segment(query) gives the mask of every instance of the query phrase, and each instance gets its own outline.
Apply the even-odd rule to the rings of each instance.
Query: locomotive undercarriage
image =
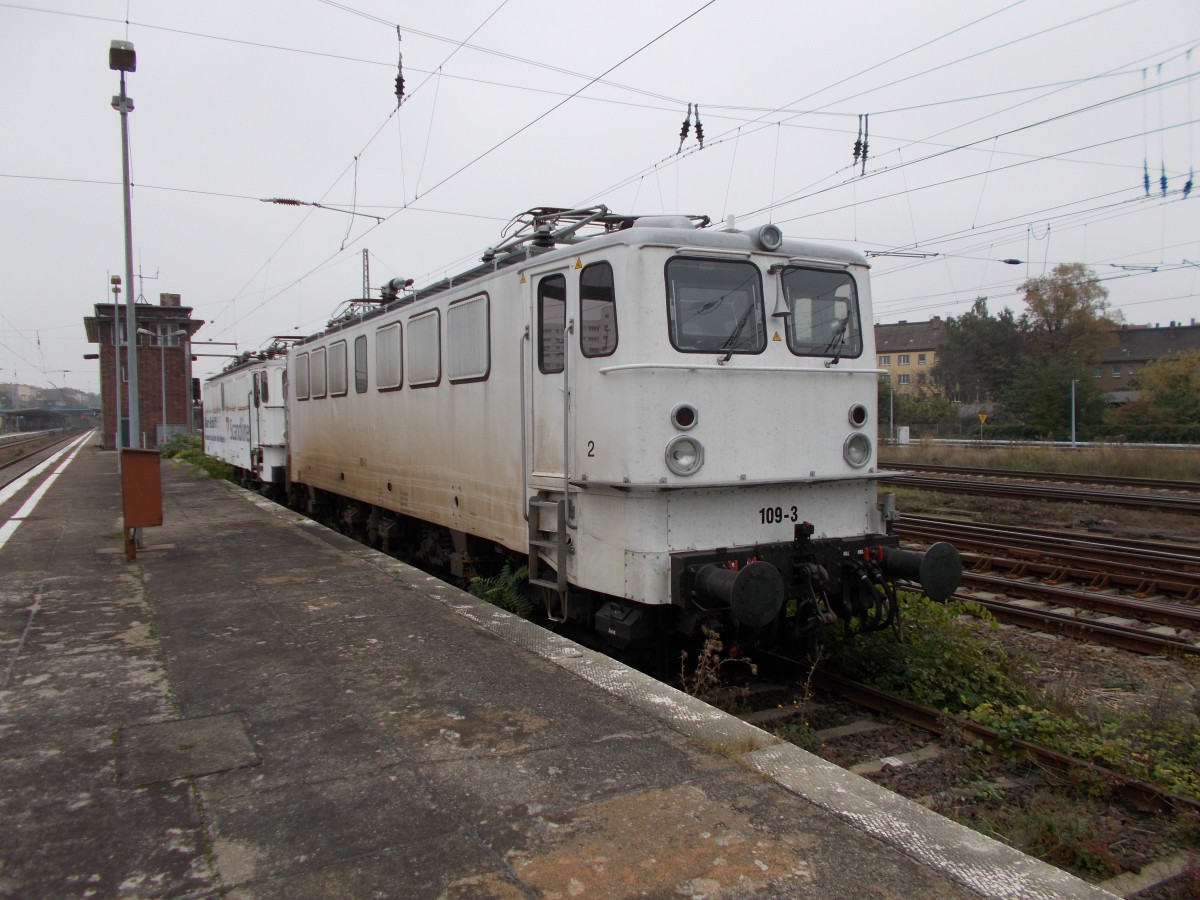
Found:
[[[851,538],[814,539],[811,524],[797,525],[793,541],[671,554],[670,604],[647,605],[571,587],[565,597],[546,587],[527,585],[534,605],[549,621],[570,626],[618,653],[632,655],[680,641],[700,639],[705,629],[720,633],[728,646],[764,646],[799,660],[811,654],[821,628],[839,622],[849,635],[900,627],[896,580],[917,581],[932,599],[945,599],[958,587],[962,569],[957,550],[945,543],[920,552],[900,549],[894,535],[868,535]],[[521,563],[496,544],[316,488],[290,483],[287,492],[288,505],[373,548],[444,576],[449,575],[465,588],[476,575],[494,576],[507,561],[514,570]]]

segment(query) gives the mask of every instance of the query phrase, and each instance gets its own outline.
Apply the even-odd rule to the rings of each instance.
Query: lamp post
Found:
[[[110,43],[109,58],[109,68],[120,72],[120,94],[112,99],[113,108],[119,110],[121,121],[123,180],[124,231],[125,251],[127,361],[129,393],[129,446],[135,446],[140,434],[137,364],[135,305],[133,286],[131,208],[128,133],[128,114],[133,108],[133,101],[126,95],[125,72],[136,72],[136,56],[132,42],[115,40]]]
[[[1071,379],[1071,444],[1072,448],[1076,448],[1076,385],[1077,379]]]
[[[168,339],[181,337],[187,335],[187,331],[182,329],[157,332],[144,328],[138,328],[137,332],[157,339],[160,347],[161,416],[162,438],[161,444],[166,442],[167,408],[165,386],[165,348]]]

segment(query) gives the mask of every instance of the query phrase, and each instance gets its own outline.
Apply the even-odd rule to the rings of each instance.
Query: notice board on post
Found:
[[[131,561],[136,555],[136,544],[133,532],[137,529],[162,525],[161,454],[156,450],[122,448],[121,453],[121,486],[126,558]]]

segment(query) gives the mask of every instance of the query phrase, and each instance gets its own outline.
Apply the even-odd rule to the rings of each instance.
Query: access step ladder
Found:
[[[528,579],[530,584],[544,588],[557,594],[559,614],[555,614],[550,596],[546,598],[547,615],[550,621],[557,623],[566,622],[568,609],[567,556],[569,549],[567,531],[567,511],[565,498],[554,500],[539,495],[530,498],[528,513],[528,536],[529,550]],[[554,510],[556,525],[554,532],[541,528],[541,513],[545,510]],[[550,552],[557,568],[556,572],[544,561],[541,554],[543,550]]]

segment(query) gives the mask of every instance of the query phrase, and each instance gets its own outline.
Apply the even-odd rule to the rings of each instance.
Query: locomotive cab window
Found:
[[[611,265],[605,261],[588,265],[582,270],[580,281],[580,344],[583,357],[600,357],[612,355],[617,345],[617,326],[613,274]]]
[[[787,320],[787,344],[794,355],[836,358],[856,358],[862,354],[862,338],[855,280],[849,273],[787,266],[783,270],[780,284],[790,313]]]
[[[269,383],[271,379],[270,370],[264,369],[262,373],[260,391],[262,404],[265,406],[269,401],[270,394]]]
[[[669,332],[672,345],[681,352],[696,353],[757,354],[765,349],[767,341],[760,269],[750,262],[686,258],[673,258],[666,264],[666,274]]]
[[[566,278],[560,274],[554,274],[541,279],[538,285],[538,330],[540,335],[538,354],[539,370],[544,374],[561,373],[564,369],[564,333],[566,318]]]

